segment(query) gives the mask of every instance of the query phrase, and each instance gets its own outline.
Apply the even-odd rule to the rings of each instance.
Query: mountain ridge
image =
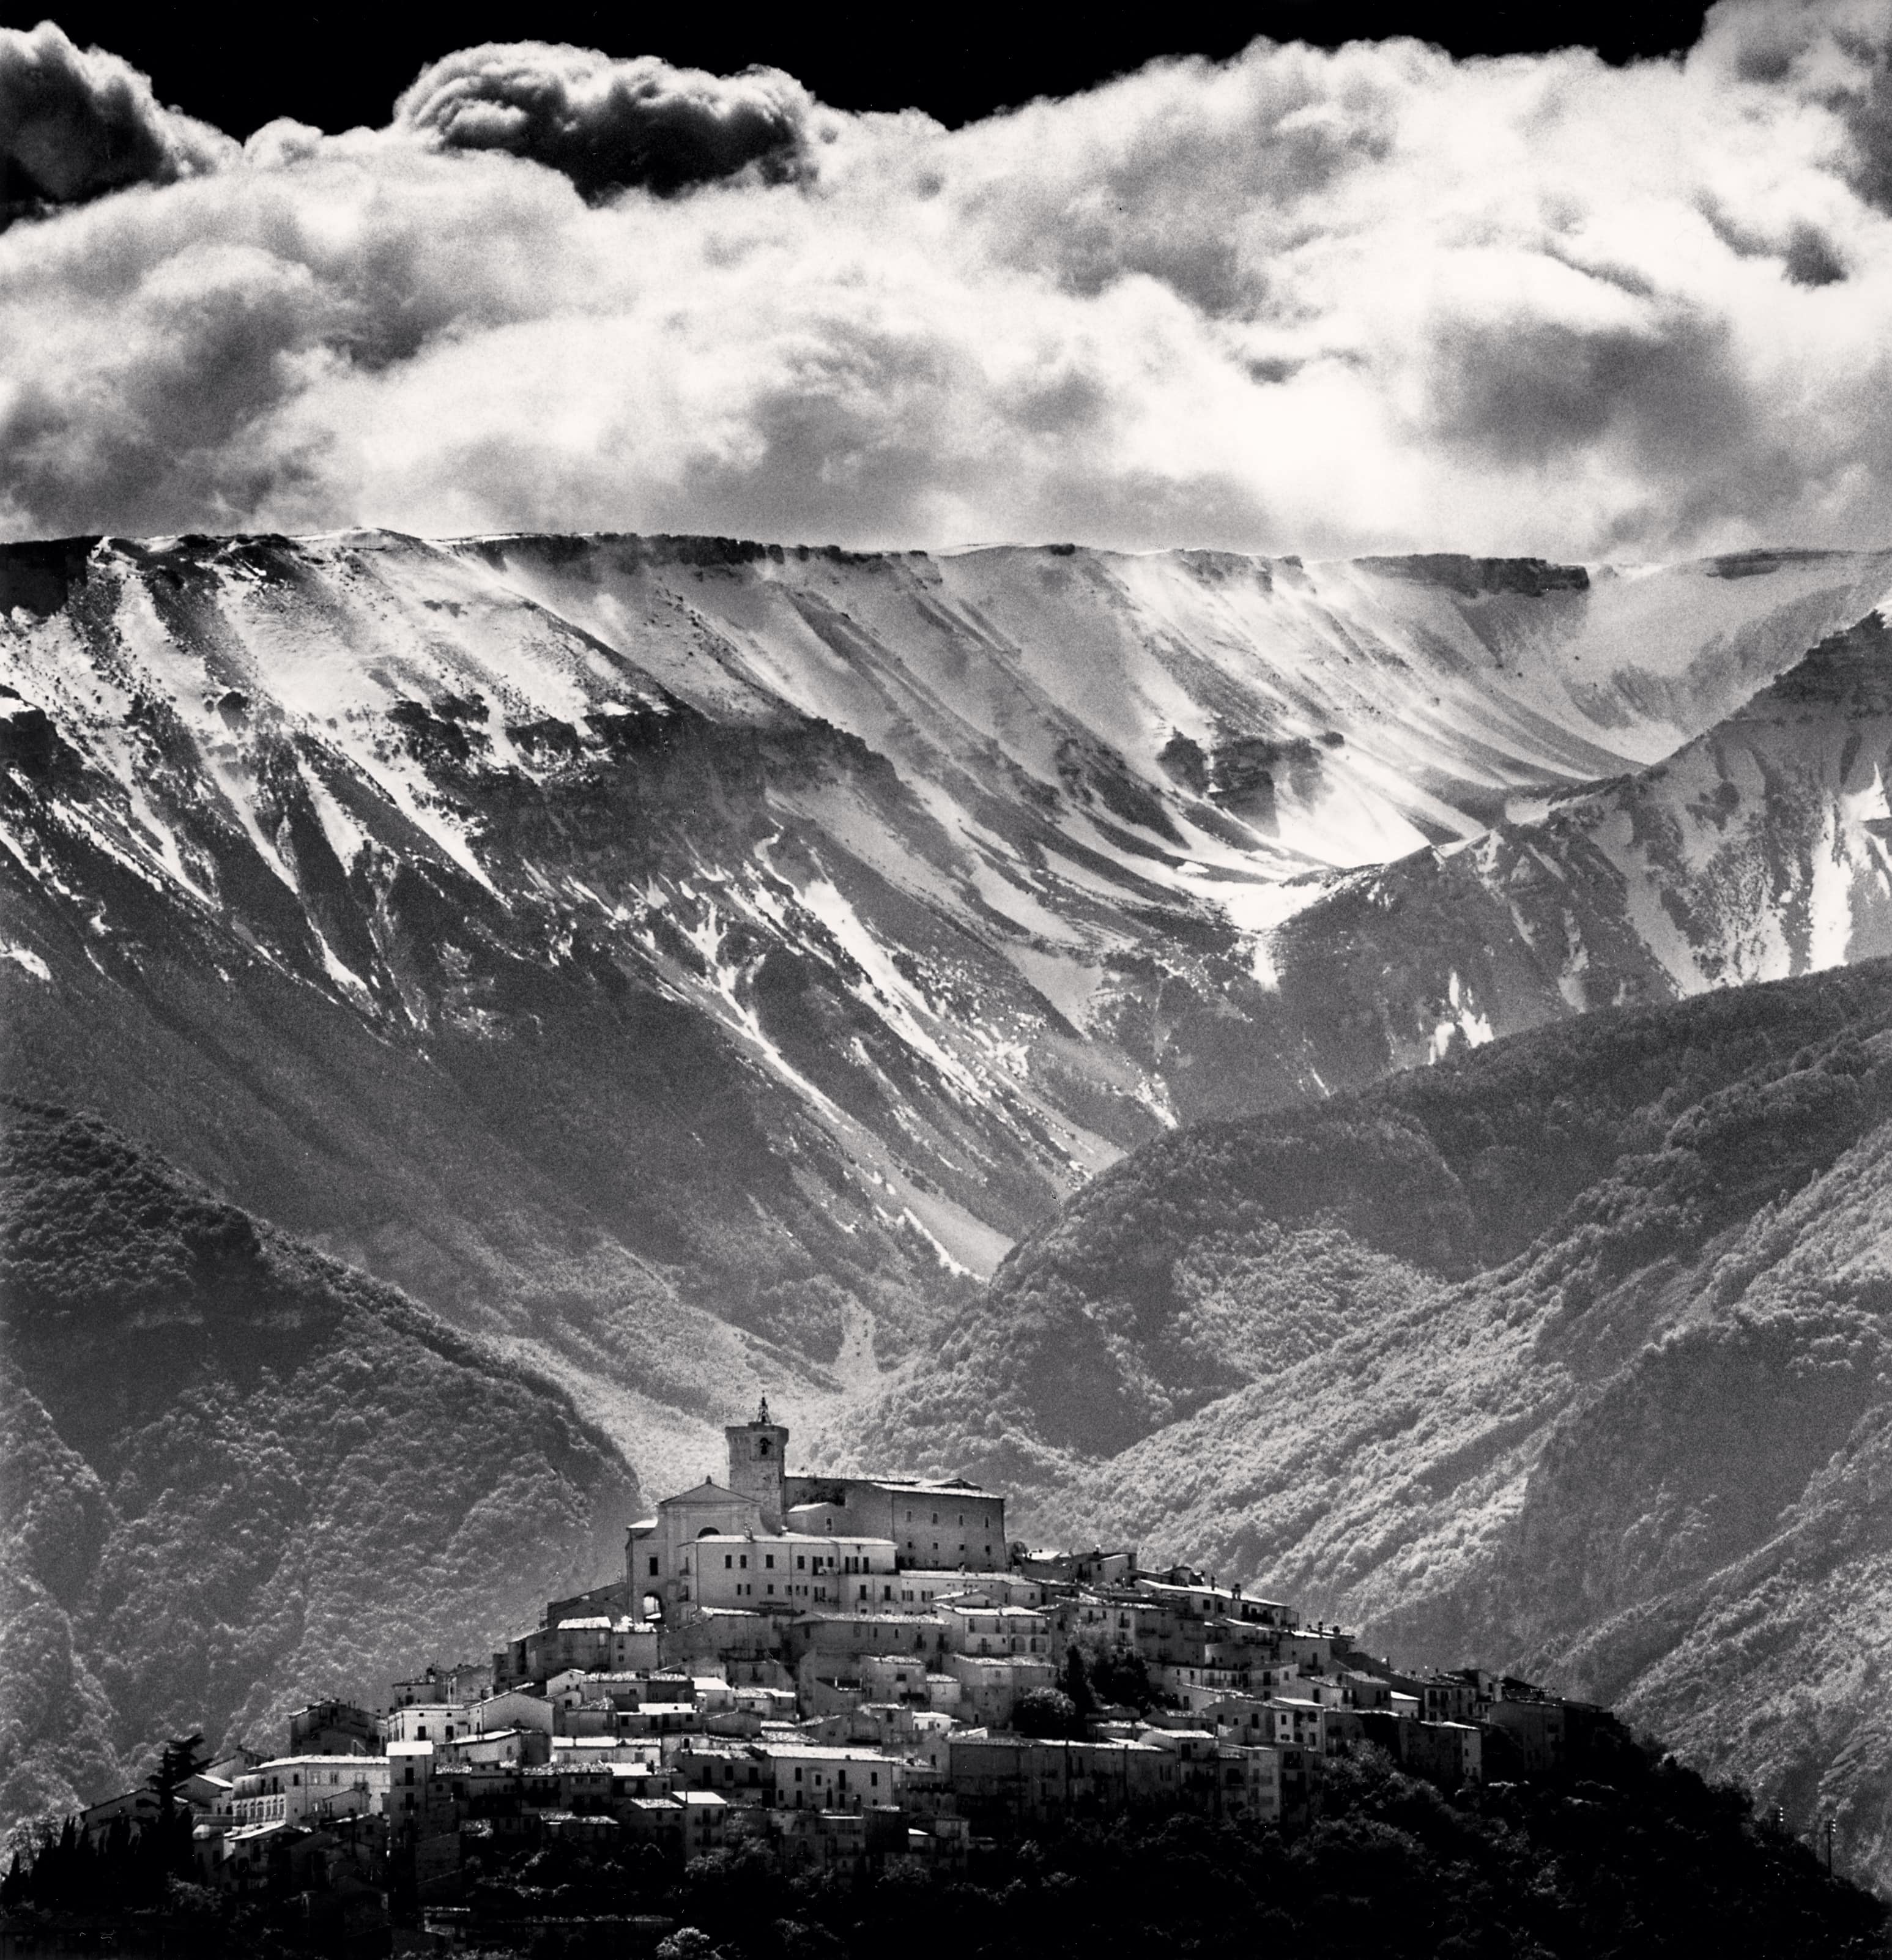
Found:
[[[1642,770],[1556,795],[1541,816],[1499,825],[1480,839],[1343,878],[1274,933],[1269,953],[1279,982],[1311,1036],[1309,1067],[1333,1087],[1426,1060],[1471,1032],[1512,1032],[1604,1003],[1680,998],[1709,987],[1776,978],[1892,951],[1892,644],[1878,610],[1833,636],[1673,755]],[[1312,1002],[1324,997],[1331,1004],[1324,1031]]]
[[[1456,558],[1366,565],[1006,546],[944,558],[683,539],[491,537],[442,542],[358,532],[318,539],[76,540],[5,550],[0,807],[10,1080],[25,1093],[98,1108],[251,1207],[494,1337],[523,1342],[660,1474],[685,1474],[718,1418],[762,1389],[812,1417],[958,1312],[1010,1246],[1101,1168],[1170,1125],[1281,1103],[1407,1059],[1385,1016],[1478,1037],[1492,1015],[1451,963],[1334,1049],[1283,949],[1335,867],[1480,835],[1506,807],[1668,756],[1892,587],[1892,555],[1851,554],[1636,571]]]
[[[1885,967],[1869,961],[1892,883],[1883,692],[1892,554],[1785,555],[1637,572],[1457,558],[1372,565],[1006,547],[947,558],[637,538],[426,539],[350,533],[323,539],[84,541],[0,553],[0,880],[8,1086],[47,1104],[89,1106],[283,1230],[376,1273],[561,1387],[655,1481],[692,1482],[719,1422],[765,1389],[806,1440],[1003,1479],[1057,1529],[1169,1531],[1417,1650],[1489,1623],[1524,1656],[1668,1711],[1705,1757],[1732,1748],[1726,1693],[1688,1696],[1729,1657],[1774,1525],[1805,1603],[1877,1596],[1870,1538],[1879,1348],[1871,1284],[1799,1312],[1761,1270],[1723,1281],[1712,1262],[1817,1199],[1808,1259],[1877,1217]],[[1728,1481],[1728,1440],[1690,1400],[1663,1341],[1735,1392],[1780,1377],[1828,1458]],[[1768,1685],[1752,1739],[1775,1787],[1871,1807],[1876,1769],[1840,1759],[1849,1688],[1800,1735],[1786,1681]],[[23,1405],[19,1426],[78,1504],[69,1541],[91,1543],[84,1454]],[[1658,1441],[1668,1421],[1748,1510],[1716,1514],[1701,1477],[1661,1488]],[[63,1707],[105,1737],[112,1694],[68,1668]],[[1508,1532],[1516,1518],[1556,1584],[1537,1617]],[[1559,1534],[1561,1514],[1610,1518],[1621,1553]],[[1798,963],[1833,968],[1789,994],[1738,984]],[[1782,1160],[1748,1162],[1739,1140],[1760,1123],[1790,1138]],[[1611,1481],[1611,1435],[1641,1437],[1639,1478]],[[1160,1171],[1174,1201],[1121,1202]]]

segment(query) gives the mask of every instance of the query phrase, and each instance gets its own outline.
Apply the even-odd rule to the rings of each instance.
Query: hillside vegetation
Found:
[[[391,1675],[428,1659],[476,1652],[556,1596],[613,1569],[637,1487],[622,1457],[556,1391],[379,1284],[257,1223],[94,1118],[9,1099],[0,1150],[0,1825],[107,1793],[141,1775],[162,1736],[202,1729],[213,1745],[250,1737],[274,1747],[288,1708],[323,1691],[383,1702]]]
[[[1885,1908],[1860,1890],[1825,1878],[1805,1847],[1757,1828],[1738,1791],[1709,1788],[1671,1761],[1652,1765],[1633,1755],[1592,1780],[1560,1789],[1511,1784],[1448,1800],[1371,1755],[1334,1767],[1312,1828],[1282,1834],[1154,1815],[1050,1834],[971,1884],[930,1886],[886,1879],[872,1889],[774,1886],[730,1854],[692,1872],[678,1904],[731,1960],[775,1954],[783,1924],[808,1926],[789,1953],[876,1954],[896,1939],[927,1960],[1137,1952],[1286,1951],[1324,1960],[1472,1960],[1472,1956],[1681,1956],[1720,1948],[1757,1960],[1883,1952]],[[771,1928],[755,1907],[773,1892],[779,1915]]]
[[[1506,1268],[1543,1239],[1534,1272],[1572,1318],[1630,1274],[1688,1255],[1817,1175],[1892,1112],[1892,1074],[1868,1041],[1892,1026],[1892,962],[1636,1013],[1605,1012],[1495,1044],[1324,1103],[1171,1133],[1102,1174],[1003,1265],[981,1309],[945,1336],[927,1366],[883,1405],[889,1444],[1032,1482],[1127,1446],[1245,1382],[1259,1381],[1382,1321],[1392,1306]]]
[[[982,1310],[852,1435],[862,1456],[946,1465],[1024,1486],[1027,1522],[1054,1536],[1127,1536],[1152,1554],[1188,1553],[1417,1659],[1507,1665],[1623,1707],[1711,1766],[1749,1777],[1801,1822],[1830,1811],[1865,1869],[1892,1872],[1892,1735],[1877,1692],[1892,1653],[1892,968],[1876,962],[1852,970],[1544,1029],[1315,1108],[1176,1134],[1108,1172],[1001,1269]]]

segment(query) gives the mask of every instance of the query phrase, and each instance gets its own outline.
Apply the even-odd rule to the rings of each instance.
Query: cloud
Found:
[[[779,70],[756,67],[730,78],[675,67],[651,56],[625,61],[568,46],[522,43],[485,45],[452,54],[427,68],[395,105],[395,124],[447,149],[499,151],[536,161],[562,173],[588,198],[634,186],[668,194],[752,169],[766,182],[787,181],[806,173],[814,101],[799,82]]]
[[[521,528],[678,530],[904,546],[1011,537],[1333,553],[1420,549],[1652,557],[1776,542],[1883,542],[1892,522],[1892,224],[1871,148],[1892,6],[1836,0],[1792,10],[1738,2],[1718,8],[1689,57],[1614,69],[1583,52],[1463,63],[1410,40],[1320,50],[1258,43],[1232,62],[1165,61],[1099,89],[948,132],[922,115],[844,115],[772,72],[717,78],[543,46],[478,49],[436,65],[404,97],[387,129],[333,135],[278,123],[129,196],[100,196],[0,237],[0,529],[12,535],[383,524],[432,532]]]
[[[46,21],[29,32],[0,27],[0,224],[54,207],[76,203],[136,183],[166,184],[222,167],[236,154],[236,145],[218,131],[157,103],[147,80],[119,58],[96,49],[82,54],[55,24]]]
[[[1892,68],[1888,68],[1887,9],[1882,0],[1811,0],[1811,4],[1781,5],[1768,0],[1725,0],[1706,26],[1701,52],[1740,78],[1797,93],[1833,111],[1849,139],[1844,173],[1858,194],[1881,210],[1892,212]]]

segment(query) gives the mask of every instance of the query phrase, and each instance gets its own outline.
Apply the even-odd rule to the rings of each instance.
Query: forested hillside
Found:
[[[1892,1654],[1892,968],[1877,962],[1852,970],[1544,1029],[1320,1106],[1165,1138],[1100,1179],[1001,1269],[984,1309],[851,1436],[863,1456],[947,1464],[1024,1488],[1028,1522],[1054,1536],[1127,1535],[1154,1554],[1187,1552],[1416,1657],[1546,1670],[1555,1685],[1613,1702],[1806,1817],[1833,1810],[1872,1869],[1892,1870],[1892,1743],[1875,1691]]]
[[[1158,1139],[1096,1179],[1001,1267],[981,1309],[944,1338],[927,1365],[885,1405],[894,1432],[929,1457],[1032,1483],[1088,1458],[1110,1456],[1211,1400],[1371,1325],[1398,1301],[1506,1266],[1548,1233],[1541,1263],[1556,1270],[1566,1309],[1660,1259],[1680,1259],[1805,1182],[1892,1112],[1884,1063],[1859,1044],[1892,1026],[1892,963],[1636,1013],[1607,1012],[1495,1044],[1354,1094],[1251,1119],[1196,1126]]]
[[[564,1592],[614,1571],[638,1490],[622,1458],[555,1390],[377,1283],[253,1220],[92,1118],[9,1099],[0,1151],[0,1823],[99,1797],[143,1774],[158,1739],[202,1728],[213,1745],[249,1737],[275,1747],[288,1710],[329,1691],[381,1704],[396,1670],[478,1651]]]

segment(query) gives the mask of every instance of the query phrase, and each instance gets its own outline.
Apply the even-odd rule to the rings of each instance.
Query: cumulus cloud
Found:
[[[235,154],[237,146],[220,132],[158,103],[147,80],[119,58],[96,49],[82,53],[54,24],[45,21],[31,31],[0,28],[0,224],[138,183],[166,184],[222,167]]]
[[[427,68],[395,105],[395,124],[447,148],[501,151],[535,160],[561,172],[588,198],[636,186],[665,194],[753,169],[765,181],[784,182],[806,173],[815,102],[801,84],[781,71],[756,66],[730,78],[674,67],[653,56],[623,61],[571,46],[524,43],[482,46],[450,55]]]
[[[1700,53],[1704,61],[1744,80],[1790,91],[1835,113],[1849,139],[1843,173],[1858,193],[1881,210],[1892,211],[1892,71],[1888,70],[1887,23],[1881,0],[1816,0],[1816,5],[1779,5],[1767,0],[1729,0],[1706,24]]]
[[[1463,63],[1410,40],[1323,51],[1260,42],[1229,62],[1164,62],[1102,88],[949,132],[921,115],[846,116],[772,73],[723,81],[561,49],[479,49],[435,65],[403,97],[388,128],[335,137],[283,123],[138,196],[102,197],[0,237],[0,528],[12,534],[388,524],[425,532],[518,528],[688,530],[905,546],[1020,536],[1329,553],[1416,548],[1649,557],[1779,542],[1883,542],[1892,524],[1892,154],[1879,140],[1892,0],[1732,1],[1687,58],[1614,69],[1583,52]]]

